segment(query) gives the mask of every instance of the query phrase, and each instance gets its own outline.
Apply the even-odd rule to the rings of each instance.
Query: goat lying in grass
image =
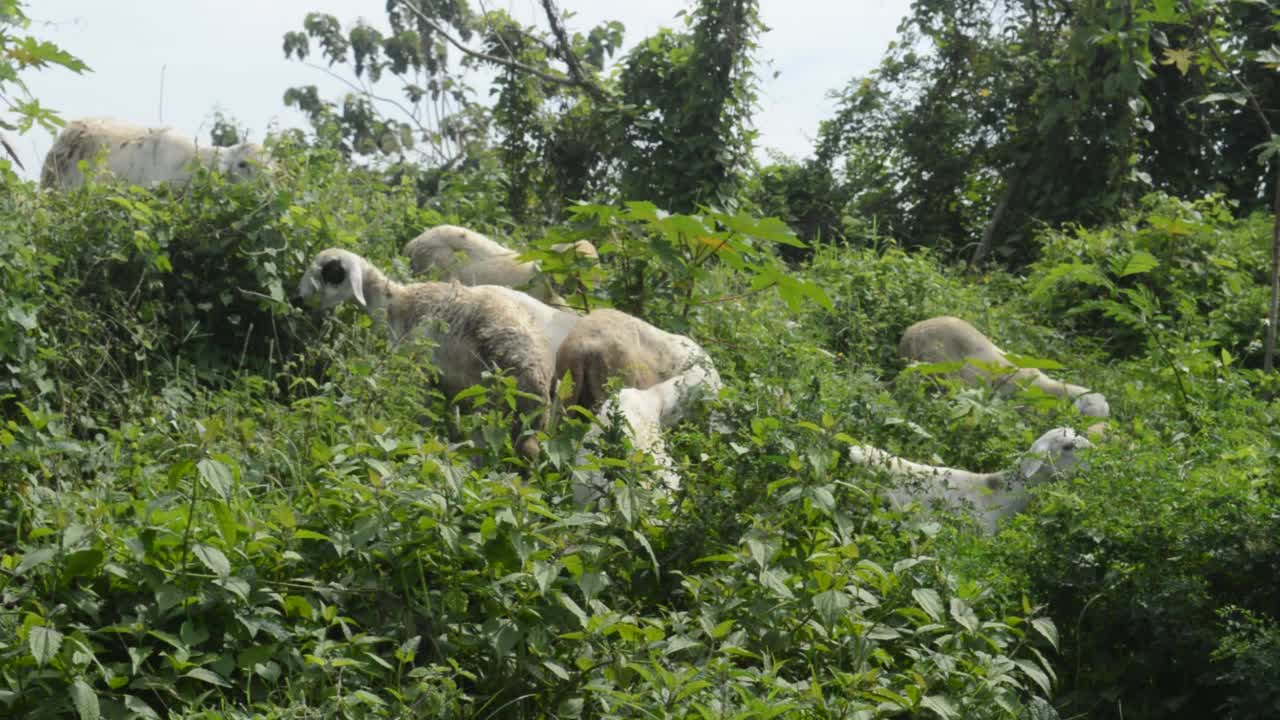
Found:
[[[978,473],[952,468],[914,463],[872,446],[852,446],[849,452],[850,459],[855,463],[879,469],[891,476],[897,484],[883,493],[895,507],[903,507],[918,501],[923,505],[935,502],[952,509],[972,507],[978,512],[980,523],[989,532],[994,532],[999,520],[1022,511],[1031,500],[1026,488],[1057,478],[1072,468],[1081,460],[1077,452],[1094,447],[1090,441],[1070,428],[1056,428],[1041,435],[1022,458],[1016,470],[991,473]]]
[[[1007,397],[1027,385],[1036,387],[1043,391],[1072,401],[1077,411],[1086,416],[1105,418],[1109,417],[1109,406],[1104,396],[1085,387],[1056,380],[1033,368],[1018,368],[1005,357],[1005,352],[970,324],[956,317],[942,316],[915,323],[905,331],[899,344],[899,355],[909,361],[925,363],[965,362],[957,375],[972,386],[982,382],[994,382],[997,393]],[[971,361],[975,361],[1000,368],[1008,368],[1011,372],[997,376]]]

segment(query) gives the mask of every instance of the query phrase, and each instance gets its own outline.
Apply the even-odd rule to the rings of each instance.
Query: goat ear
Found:
[[[367,307],[367,303],[362,288],[364,274],[361,268],[347,268],[351,286],[354,297],[361,307]]]
[[[1019,473],[1024,481],[1029,481],[1033,479],[1040,480],[1038,476],[1042,470],[1046,468],[1046,463],[1044,458],[1040,456],[1040,453],[1030,453],[1021,460],[1019,466]]]

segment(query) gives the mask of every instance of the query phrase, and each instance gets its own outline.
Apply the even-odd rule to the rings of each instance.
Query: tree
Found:
[[[353,156],[394,155],[404,160],[415,142],[427,150],[418,155],[425,164],[448,168],[492,151],[504,169],[508,209],[517,220],[558,216],[568,201],[591,198],[651,200],[674,210],[688,210],[700,203],[727,203],[737,192],[749,163],[754,132],[748,127],[755,100],[752,62],[760,26],[757,0],[702,0],[685,18],[685,31],[664,30],[634,47],[621,62],[616,80],[604,73],[605,62],[620,49],[623,27],[617,22],[605,22],[584,34],[571,32],[554,0],[539,0],[547,29],[523,25],[501,11],[476,13],[466,1],[393,0],[388,4],[389,35],[361,23],[345,31],[332,15],[308,14],[303,30],[285,36],[285,56],[306,60],[315,42],[330,65],[349,62],[355,78],[351,93],[339,103],[320,99],[314,86],[288,89],[285,100],[307,111],[318,134]],[[470,74],[483,67],[494,72],[492,109],[470,100]],[[375,94],[373,85],[385,76],[399,82],[404,100]]]
[[[41,105],[30,93],[21,76],[26,71],[43,69],[53,66],[60,66],[77,73],[90,69],[83,62],[52,43],[21,33],[29,27],[30,20],[23,10],[25,4],[16,0],[0,0],[0,106],[0,129],[12,131],[25,132],[37,124],[52,132],[62,125],[62,121],[54,111]],[[12,160],[21,166],[11,146],[0,136],[0,144]]]
[[[881,65],[868,78],[855,78],[841,94],[837,115],[822,124],[816,156],[843,169],[852,187],[855,209],[910,245],[926,245],[956,254],[972,246],[971,263],[980,263],[991,250],[1008,262],[1026,262],[1034,253],[1027,240],[1036,223],[1103,220],[1141,191],[1141,176],[1134,166],[1146,120],[1141,88],[1150,62],[1146,27],[1136,21],[1128,4],[1097,0],[1065,4],[1040,0],[928,0],[916,3]]]
[[[1270,115],[1277,111],[1263,106],[1261,98],[1273,97],[1278,89],[1276,71],[1280,70],[1280,49],[1273,44],[1259,48],[1256,36],[1242,36],[1235,31],[1240,17],[1254,17],[1269,37],[1274,32],[1268,8],[1255,8],[1252,3],[1221,3],[1209,0],[1184,0],[1177,5],[1171,0],[1156,0],[1144,11],[1152,21],[1167,24],[1181,31],[1186,46],[1173,46],[1166,35],[1161,37],[1164,48],[1163,64],[1173,66],[1182,76],[1191,76],[1194,68],[1197,88],[1205,91],[1200,99],[1205,104],[1233,103],[1238,109],[1234,115],[1248,117],[1254,125],[1251,132],[1240,133],[1261,140],[1255,147],[1260,165],[1273,166],[1272,177],[1271,210],[1273,217],[1272,252],[1270,278],[1271,291],[1264,348],[1264,372],[1273,370],[1278,323],[1280,319],[1280,137],[1275,132]],[[1257,191],[1266,187],[1253,176],[1251,196],[1257,197]]]

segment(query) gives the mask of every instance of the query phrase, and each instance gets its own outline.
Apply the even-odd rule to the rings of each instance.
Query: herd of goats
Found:
[[[653,456],[657,487],[678,489],[681,477],[664,444],[663,431],[682,420],[699,403],[717,396],[723,385],[709,354],[691,338],[667,332],[617,309],[597,309],[581,315],[568,307],[536,263],[521,260],[519,253],[467,228],[445,225],[428,229],[404,247],[413,274],[440,279],[406,284],[390,278],[365,258],[339,247],[320,251],[297,286],[296,301],[327,309],[352,300],[399,344],[411,339],[428,341],[440,389],[448,397],[484,381],[487,373],[501,369],[520,391],[511,437],[516,451],[530,460],[540,453],[536,432],[546,430],[547,414],[560,377],[573,380],[563,404],[591,409],[596,418],[587,440],[616,423],[635,449]],[[136,185],[185,184],[198,163],[236,180],[270,169],[271,162],[261,146],[247,143],[227,148],[204,148],[173,130],[147,128],[107,119],[86,119],[68,122],[46,157],[41,176],[42,188],[70,190],[83,185],[90,167]],[[1029,501],[1027,487],[1063,475],[1079,462],[1077,452],[1093,446],[1087,436],[1061,426],[1041,435],[1012,470],[987,474],[915,463],[871,446],[853,446],[848,453],[853,462],[882,470],[893,479],[883,494],[895,506],[939,504],[949,509],[973,508],[983,528],[993,532],[1000,519],[1021,511]],[[1036,368],[1017,368],[993,342],[961,318],[943,316],[920,321],[905,330],[898,351],[909,363],[955,363],[954,376],[972,385],[988,385],[1005,397],[1032,387],[1072,402],[1079,414],[1100,419],[1109,417],[1109,406],[1102,394],[1051,378]],[[575,486],[575,499],[584,505],[608,496],[603,477],[598,473]],[[589,241],[552,247],[552,251],[599,259]],[[1100,437],[1106,425],[1099,421],[1088,433]]]

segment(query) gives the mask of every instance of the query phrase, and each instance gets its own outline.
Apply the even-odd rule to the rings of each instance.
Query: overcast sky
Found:
[[[304,117],[283,105],[282,96],[287,87],[315,83],[324,97],[338,98],[347,90],[339,81],[296,61],[283,59],[283,33],[299,29],[308,11],[330,12],[347,25],[362,17],[375,26],[386,28],[385,0],[40,0],[26,3],[34,35],[57,43],[83,60],[94,70],[79,76],[58,68],[28,74],[28,85],[40,102],[70,119],[86,116],[111,116],[144,124],[169,125],[206,141],[213,111],[220,110],[249,128],[252,139],[261,139],[270,127],[306,127]],[[911,0],[761,0],[762,20],[772,29],[761,38],[761,99],[756,121],[762,145],[799,158],[809,153],[818,122],[833,113],[827,93],[874,68],[891,39]],[[626,27],[625,50],[663,25],[676,26],[675,14],[690,4],[685,0],[560,0],[561,8],[578,13],[568,23],[570,30],[583,31],[606,19],[620,20]],[[33,179],[53,137],[39,128],[12,140]],[[540,17],[537,0],[487,0],[487,8],[502,7],[528,23]]]

